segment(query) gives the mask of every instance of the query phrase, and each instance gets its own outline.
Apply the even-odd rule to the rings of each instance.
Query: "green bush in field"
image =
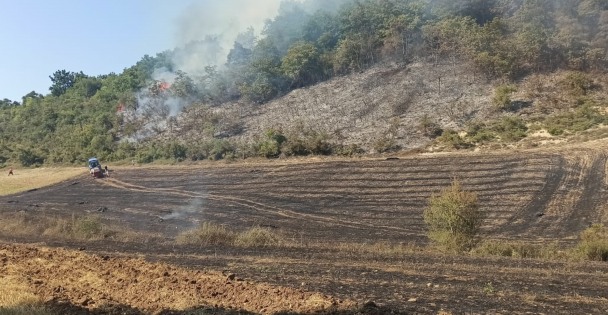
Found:
[[[471,250],[479,241],[478,235],[485,215],[479,206],[477,195],[474,193],[462,190],[461,186],[459,181],[455,180],[450,187],[444,188],[439,195],[433,195],[429,201],[429,205],[424,212],[424,219],[427,225],[429,238],[443,250],[459,252]]]
[[[575,250],[579,257],[587,260],[598,261],[608,261],[608,229],[602,224],[595,224],[581,233],[581,239]]]

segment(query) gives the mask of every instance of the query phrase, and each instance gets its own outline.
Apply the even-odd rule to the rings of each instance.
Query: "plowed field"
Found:
[[[204,221],[224,224],[237,231],[259,225],[275,228],[295,240],[308,244],[338,243],[369,244],[380,242],[425,244],[423,212],[429,197],[458,177],[466,190],[477,191],[482,207],[489,215],[483,230],[486,237],[530,242],[559,241],[563,244],[573,242],[590,223],[600,223],[608,220],[605,206],[608,200],[606,180],[607,152],[601,149],[582,148],[559,152],[528,152],[503,155],[465,155],[407,158],[396,160],[366,160],[248,165],[216,165],[208,167],[123,168],[113,171],[110,178],[95,180],[85,177],[17,195],[0,198],[1,211],[51,214],[68,217],[76,213],[97,213],[107,222],[126,225],[133,229],[161,233],[170,240],[180,232],[194,228]],[[232,270],[250,279],[291,287],[303,287],[341,298],[362,301],[370,299],[398,310],[433,313],[443,309],[456,312],[484,312],[488,311],[570,313],[581,310],[585,313],[604,312],[608,307],[602,287],[608,284],[606,264],[543,263],[534,261],[503,259],[453,258],[435,254],[414,254],[410,257],[380,261],[372,257],[356,257],[343,252],[325,252],[315,248],[242,249],[177,246],[169,244],[118,244],[101,241],[85,244],[93,252],[144,254],[150,260],[166,261],[194,268]],[[42,241],[37,239],[20,238],[19,241]],[[80,247],[81,243],[73,242],[69,246]],[[62,245],[49,240],[48,245]]]

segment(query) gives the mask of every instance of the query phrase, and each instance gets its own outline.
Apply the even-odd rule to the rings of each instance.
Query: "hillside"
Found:
[[[192,142],[208,141],[218,134],[205,133],[206,124],[200,125],[201,116],[212,112],[220,134],[225,130],[238,129],[238,134],[228,136],[238,142],[252,143],[261,139],[267,130],[278,130],[283,133],[298,133],[297,129],[326,133],[328,142],[335,146],[357,145],[364,152],[378,154],[377,145],[388,138],[394,147],[387,151],[426,148],[422,151],[461,149],[434,138],[446,129],[460,130],[463,141],[469,141],[469,149],[489,149],[553,145],[566,142],[575,143],[606,137],[602,124],[605,119],[608,79],[605,74],[564,71],[532,75],[512,84],[514,90],[508,95],[511,109],[497,109],[495,98],[502,81],[489,79],[473,70],[470,64],[446,62],[433,63],[421,61],[406,66],[393,64],[382,65],[363,72],[337,77],[310,87],[295,90],[284,96],[263,105],[256,105],[244,101],[213,108],[203,106],[191,108],[178,117],[173,128],[166,130],[160,138],[176,138]],[[480,124],[489,129],[503,119],[514,119],[526,125],[517,139],[486,138],[480,141],[466,136]],[[591,88],[582,95],[578,92],[572,77],[579,75],[590,82]],[[590,103],[596,112],[586,119],[576,116],[577,109],[585,102]],[[439,134],[426,133],[423,123],[426,117],[430,122],[430,129],[436,129]],[[566,130],[549,133],[547,129],[560,127]],[[581,132],[590,129],[587,136],[580,136]]]
[[[252,141],[270,129],[279,129],[287,131],[299,125],[311,130],[328,133],[331,142],[347,145],[358,144],[366,152],[373,152],[374,144],[384,137],[394,138],[396,145],[404,149],[416,148],[427,144],[431,139],[420,132],[419,125],[425,115],[436,121],[440,128],[461,128],[465,121],[474,118],[485,119],[493,114],[491,100],[493,89],[491,82],[479,76],[475,77],[468,64],[454,65],[447,63],[434,65],[426,62],[419,62],[407,66],[387,65],[377,67],[364,72],[337,77],[325,82],[306,88],[295,90],[280,98],[260,106],[254,106],[245,102],[229,104],[216,110],[221,115],[240,115],[243,133],[233,137],[239,140]],[[193,139],[201,139],[200,133],[181,132],[176,127],[175,134]],[[195,123],[191,119],[197,115],[185,115],[179,118],[185,126]],[[441,77],[441,91],[438,83]]]

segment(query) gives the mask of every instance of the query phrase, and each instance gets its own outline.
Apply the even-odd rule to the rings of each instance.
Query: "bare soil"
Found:
[[[43,299],[50,308],[73,314],[88,314],[89,309],[106,312],[118,311],[122,314],[138,314],[157,313],[168,310],[187,309],[203,305],[214,308],[241,310],[265,314],[286,311],[305,313],[327,310],[346,310],[355,306],[353,302],[345,302],[316,293],[307,292],[301,289],[294,289],[247,282],[233,274],[222,274],[218,272],[206,272],[187,270],[163,263],[149,263],[139,259],[112,258],[107,256],[91,255],[59,249],[48,249],[0,244],[0,269],[2,276],[21,276],[23,282],[28,283],[34,293]]]
[[[114,257],[139,255],[149,261],[167,262],[196,270],[233,272],[249,281],[307,290],[361,303],[371,300],[387,308],[381,311],[433,314],[443,310],[458,314],[484,313],[537,314],[603,313],[608,310],[605,288],[608,283],[608,265],[601,263],[554,262],[520,259],[467,257],[418,252],[385,256],[345,250],[327,250],[326,243],[366,244],[373,247],[377,242],[426,244],[422,214],[428,198],[456,178],[461,179],[464,188],[477,192],[488,217],[483,234],[488,238],[538,242],[559,241],[563,246],[573,243],[590,222],[599,223],[605,220],[607,155],[604,149],[582,148],[553,152],[531,151],[499,155],[460,155],[407,158],[397,160],[337,161],[314,163],[279,163],[206,167],[131,168],[113,171],[110,178],[95,180],[85,177],[17,195],[0,197],[1,211],[62,216],[85,213],[98,213],[105,222],[126,225],[133,229],[162,233],[167,241],[128,243],[106,240],[91,242],[69,242],[5,235],[1,239],[17,242],[43,242],[48,246],[84,247],[88,251]],[[178,233],[196,227],[205,220],[224,224],[237,231],[260,225],[273,228],[302,245],[297,247],[243,249],[226,247],[177,246],[172,240]]]

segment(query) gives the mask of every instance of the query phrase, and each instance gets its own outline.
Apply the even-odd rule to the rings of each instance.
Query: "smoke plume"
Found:
[[[221,65],[225,63],[227,55],[239,33],[246,31],[248,27],[253,27],[258,34],[263,28],[265,20],[273,18],[277,13],[282,0],[259,0],[255,1],[245,0],[227,0],[223,1],[206,1],[192,5],[176,19],[175,47],[184,48],[183,53],[176,55],[173,61],[175,68],[190,74],[198,74],[203,72],[206,65]]]

